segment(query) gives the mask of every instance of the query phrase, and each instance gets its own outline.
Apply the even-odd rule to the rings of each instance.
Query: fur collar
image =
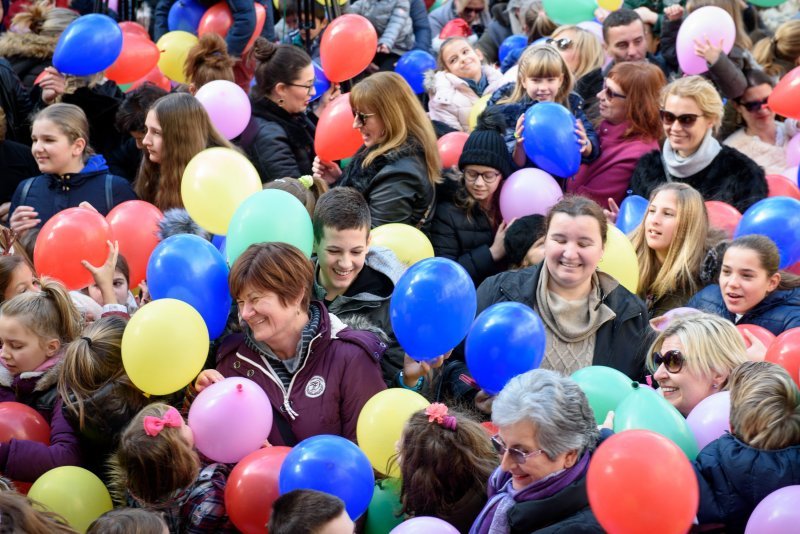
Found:
[[[6,32],[0,36],[0,56],[5,57],[13,57],[15,56],[36,58],[44,60],[52,59],[57,41],[57,37],[44,36],[32,33],[22,33]]]
[[[20,373],[17,378],[4,366],[0,363],[0,386],[11,388],[15,385],[15,380],[19,382],[26,381],[36,382],[32,391],[37,392],[47,391],[49,389],[56,386],[63,362],[62,353],[54,357],[59,358],[56,364],[49,368],[43,371],[32,371]]]

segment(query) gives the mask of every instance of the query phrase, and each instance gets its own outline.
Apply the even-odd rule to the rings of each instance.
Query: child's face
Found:
[[[186,423],[186,421],[182,419],[182,425],[180,429],[180,432],[182,436],[193,449],[195,445],[195,441],[194,437],[193,432],[190,427]]]
[[[740,247],[729,247],[724,255],[719,281],[723,299],[729,312],[743,315],[762,301],[770,292],[775,290],[780,282],[780,275],[776,273],[770,276],[768,272],[764,267],[757,252],[748,248]]]
[[[146,133],[142,141],[142,143],[146,150],[150,161],[154,163],[161,163],[162,147],[162,129],[155,110],[150,110],[145,119]]]
[[[113,279],[113,288],[118,304],[122,304],[125,305],[127,303],[129,286],[125,276],[118,270],[116,270]],[[100,288],[95,284],[91,284],[88,289],[89,294],[93,300],[102,306],[104,304]]]
[[[40,172],[50,174],[65,174],[71,172],[78,172],[83,167],[82,156],[85,146],[85,140],[79,138],[72,143],[56,124],[47,119],[40,119],[35,121],[32,127],[32,154],[36,160]]]
[[[325,226],[322,238],[317,245],[317,250],[319,269],[319,283],[327,290],[329,298],[344,294],[362,270],[369,246],[369,230],[365,228],[338,230]]]
[[[35,370],[57,351],[60,346],[59,340],[51,340],[45,343],[33,332],[22,324],[17,318],[8,316],[0,316],[0,342],[2,346],[0,350],[0,357],[3,363],[13,375]]]
[[[39,285],[32,271],[27,263],[21,263],[13,270],[7,286],[3,295],[3,300],[9,300],[15,296],[23,293],[27,291],[40,291]]]
[[[481,61],[473,47],[467,41],[459,39],[447,44],[442,50],[442,58],[447,70],[458,77],[470,79],[481,75]]]
[[[525,77],[523,81],[524,88],[531,99],[542,102],[554,102],[564,79],[562,74],[556,77],[541,77],[535,76]]]

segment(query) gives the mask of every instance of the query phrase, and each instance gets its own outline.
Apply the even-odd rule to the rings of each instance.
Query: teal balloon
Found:
[[[226,254],[230,265],[252,244],[267,242],[281,242],[293,245],[310,258],[313,242],[312,223],[308,212],[303,204],[291,194],[277,189],[268,189],[256,193],[247,198],[234,213],[228,228],[226,244]]]
[[[668,438],[678,445],[690,460],[694,460],[699,451],[696,440],[684,417],[667,401],[652,389],[644,387],[635,387],[616,408],[614,420],[614,432],[620,432],[632,429],[644,429],[653,431]]]
[[[388,534],[398,525],[403,522],[405,518],[402,514],[398,515],[402,507],[400,500],[400,494],[401,480],[391,478],[382,480],[377,482],[374,489],[373,496],[368,508],[365,525],[365,534]]]
[[[786,0],[750,0],[749,4],[750,3],[756,6],[763,7],[763,8],[774,7],[782,4],[786,2]]]
[[[632,391],[632,380],[616,369],[604,366],[589,366],[575,372],[570,376],[581,388],[586,395],[598,425],[603,423],[609,411],[613,411]]]
[[[594,12],[597,8],[597,4],[596,0],[543,0],[543,5],[545,12],[549,18],[559,25],[577,24],[586,21],[590,21],[594,19]]]

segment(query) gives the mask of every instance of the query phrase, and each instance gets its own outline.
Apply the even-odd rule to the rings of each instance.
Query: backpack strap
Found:
[[[112,190],[113,182],[113,175],[109,174],[105,174],[105,193],[106,207],[107,213],[111,211],[113,207],[113,188]]]
[[[33,178],[26,179],[23,183],[23,188],[22,188],[20,200],[18,205],[26,205],[27,197],[33,183],[37,177],[31,177]]]

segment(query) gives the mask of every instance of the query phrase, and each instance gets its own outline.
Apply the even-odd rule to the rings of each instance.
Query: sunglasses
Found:
[[[355,111],[353,116],[357,119],[358,123],[363,125],[366,124],[367,119],[370,117],[375,115],[375,113],[366,113]]]
[[[462,10],[464,14],[478,14],[478,15],[484,12],[484,8],[471,8],[467,7]]]
[[[768,102],[768,98],[763,98],[765,99],[759,101],[743,102],[739,102],[740,105],[744,107],[747,111],[752,113],[760,111]]]
[[[662,123],[666,126],[672,126],[677,121],[682,126],[688,128],[693,126],[701,115],[693,114],[685,114],[676,116],[676,115],[665,110],[660,110],[659,113]]]
[[[514,448],[507,448],[498,435],[494,435],[491,439],[493,445],[498,455],[503,456],[508,453],[512,461],[517,464],[524,464],[528,457],[536,456],[545,452],[541,449],[536,450],[526,453]]]
[[[626,99],[626,95],[621,94],[613,91],[608,86],[604,85],[602,92],[607,100],[611,100],[614,98]]]
[[[469,169],[464,172],[465,181],[469,183],[473,183],[477,182],[478,178],[482,178],[486,184],[491,184],[495,182],[501,175],[501,173],[494,171],[486,171],[481,173],[471,169]]]
[[[685,362],[685,358],[680,350],[675,349],[668,351],[663,354],[659,352],[653,353],[653,361],[656,368],[660,367],[661,364],[664,364],[666,370],[670,373],[675,374],[681,371]]]
[[[560,50],[567,50],[572,46],[573,42],[571,39],[565,37],[557,39],[549,38],[544,42],[549,45],[555,46]]]

